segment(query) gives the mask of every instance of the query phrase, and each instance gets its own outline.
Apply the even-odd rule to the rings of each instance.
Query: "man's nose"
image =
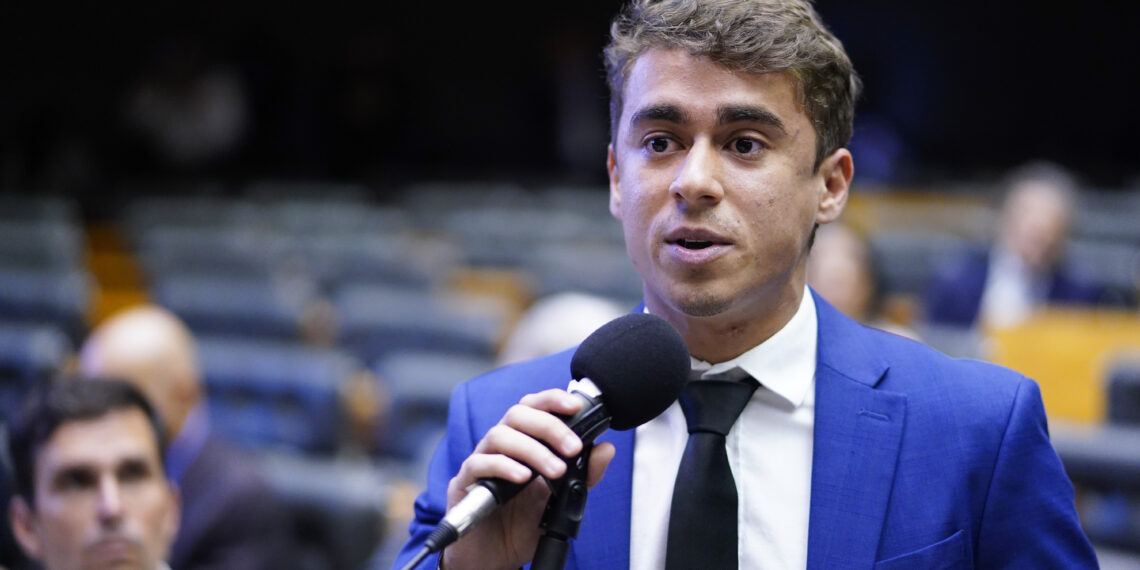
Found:
[[[721,182],[721,167],[719,153],[708,142],[696,141],[687,153],[676,174],[670,189],[678,201],[688,206],[710,206],[720,202],[725,194]]]
[[[115,525],[121,519],[123,512],[123,502],[122,491],[118,482],[114,477],[104,477],[100,482],[98,502],[98,516],[101,523],[109,525]]]

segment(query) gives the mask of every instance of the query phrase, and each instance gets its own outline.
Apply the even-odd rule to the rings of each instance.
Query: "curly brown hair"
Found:
[[[611,136],[616,137],[623,106],[623,88],[630,69],[639,55],[652,48],[682,49],[696,57],[704,56],[731,70],[758,74],[788,71],[796,83],[802,105],[817,134],[815,166],[835,150],[848,144],[852,135],[855,101],[861,88],[861,82],[839,40],[827,30],[811,4],[804,0],[633,0],[611,24],[611,41],[604,51],[610,95]]]

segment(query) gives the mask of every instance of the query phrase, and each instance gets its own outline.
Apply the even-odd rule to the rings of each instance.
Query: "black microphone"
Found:
[[[563,421],[588,445],[607,428],[627,430],[645,423],[664,412],[678,397],[687,380],[691,364],[688,348],[679,333],[665,319],[644,313],[635,313],[618,318],[601,327],[582,342],[571,359],[572,393],[584,400],[582,410]],[[411,568],[430,553],[438,552],[462,536],[497,507],[507,502],[529,483],[519,484],[496,478],[480,479],[469,491],[468,495],[452,508],[428,537],[422,551],[406,568]]]

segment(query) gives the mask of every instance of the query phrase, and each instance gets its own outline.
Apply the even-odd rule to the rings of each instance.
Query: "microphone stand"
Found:
[[[588,490],[586,482],[588,462],[594,444],[588,443],[573,463],[569,461],[566,475],[551,484],[552,495],[548,501],[540,527],[546,529],[537,546],[531,568],[535,570],[559,570],[564,568],[569,549],[569,539],[576,538],[584,512]]]

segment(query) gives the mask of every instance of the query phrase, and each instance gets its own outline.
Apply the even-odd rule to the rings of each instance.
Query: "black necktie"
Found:
[[[676,478],[670,516],[666,563],[666,570],[715,569],[737,568],[738,553],[737,506],[737,491],[726,453],[726,436],[758,385],[752,378],[740,380],[695,380],[688,383],[680,397],[680,403],[688,424],[689,437]]]

